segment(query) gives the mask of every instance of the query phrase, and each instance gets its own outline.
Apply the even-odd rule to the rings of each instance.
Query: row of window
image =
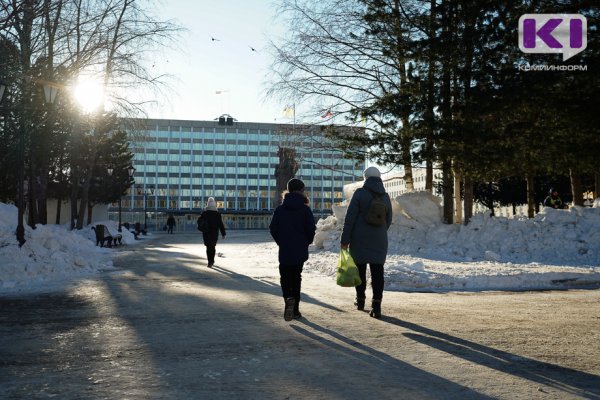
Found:
[[[263,142],[270,142],[277,141],[278,136],[271,131],[268,131],[259,133],[255,130],[244,130],[240,132],[231,131],[233,132],[219,130],[219,128],[215,129],[206,128],[199,131],[191,132],[188,130],[182,130],[174,129],[170,130],[148,131],[144,132],[146,138],[152,139],[153,138],[190,138],[200,140],[214,140],[215,138],[236,141],[240,141],[257,140]],[[136,140],[134,135],[131,140]]]
[[[155,177],[159,174],[170,174],[173,176],[188,176],[191,174],[196,177],[204,176],[225,175],[229,178],[245,177],[268,176],[273,176],[275,172],[275,168],[260,168],[256,166],[227,166],[229,167],[206,165],[208,166],[194,166],[184,165],[180,166],[152,165],[141,166],[135,163],[136,171],[136,177],[141,178],[145,175],[147,176],[151,175]],[[333,171],[328,169],[318,168],[311,169],[298,169],[296,176],[308,176],[314,179],[320,177],[326,177],[331,178],[332,176],[338,179],[353,180],[355,177],[343,174],[339,171]]]
[[[131,200],[122,200],[122,209],[128,210],[135,209],[141,210],[145,209],[149,212],[168,209],[171,210],[181,210],[204,209],[205,203],[202,199],[194,200],[160,199],[156,201],[149,199],[145,208],[143,201],[139,200],[129,201]],[[217,200],[217,208],[224,210],[267,210],[275,208],[271,199],[235,199]],[[330,201],[312,200],[310,204],[311,208],[315,210],[330,210],[333,203]],[[115,204],[111,204],[111,212],[119,207]]]
[[[251,163],[259,163],[276,164],[280,161],[277,156],[271,153],[239,154],[199,153],[158,153],[149,151],[145,153],[139,152],[135,154],[134,159],[140,163],[150,164],[157,161],[165,161],[176,165],[182,162],[190,163],[197,163],[206,162],[204,163],[223,162],[244,164]],[[318,153],[310,155],[301,155],[298,159],[303,159],[327,165],[334,165],[338,168],[355,169],[354,160],[342,159],[336,159],[334,154]]]
[[[210,188],[194,189],[174,187],[166,188],[152,188],[146,187],[146,198],[148,202],[153,201],[162,197],[183,198],[188,198],[213,197],[217,198],[232,197],[243,198],[248,197],[252,198],[257,197],[275,197],[275,191],[270,188],[242,188],[238,186],[237,188]],[[307,190],[306,195],[310,198],[319,199],[342,199],[344,194],[340,191],[332,190],[326,190],[322,187],[321,190]],[[132,195],[138,201],[143,201],[144,193],[143,188],[136,187],[129,190],[125,197],[131,198]]]

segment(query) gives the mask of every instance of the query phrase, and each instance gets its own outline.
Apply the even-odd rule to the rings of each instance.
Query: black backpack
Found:
[[[380,194],[367,189],[371,194],[373,198],[372,199],[365,214],[365,220],[368,224],[376,226],[382,225],[386,222],[387,208],[386,204],[383,198],[384,194]]]

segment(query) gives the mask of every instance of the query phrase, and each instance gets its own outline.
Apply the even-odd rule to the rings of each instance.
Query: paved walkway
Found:
[[[119,250],[114,259],[120,273],[111,273],[62,294],[0,299],[0,399],[394,399],[430,398],[459,399],[515,398],[530,399],[600,398],[600,291],[538,292],[534,293],[418,294],[385,292],[383,321],[377,321],[352,308],[352,290],[337,287],[328,278],[304,275],[303,320],[284,322],[276,265],[253,265],[252,244],[269,239],[264,232],[231,232],[216,250],[226,254],[213,269],[208,269],[198,234],[157,235],[139,245]]]

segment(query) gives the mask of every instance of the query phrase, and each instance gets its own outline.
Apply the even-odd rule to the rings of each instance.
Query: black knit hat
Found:
[[[288,192],[292,192],[299,191],[303,190],[305,186],[303,182],[299,179],[295,178],[293,178],[287,182],[287,188]]]

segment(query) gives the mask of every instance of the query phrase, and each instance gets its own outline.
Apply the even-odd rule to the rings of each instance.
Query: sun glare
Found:
[[[87,77],[85,78],[80,78],[78,83],[73,89],[73,94],[77,102],[84,112],[90,113],[95,111],[104,104],[104,91],[102,85],[97,81]]]

